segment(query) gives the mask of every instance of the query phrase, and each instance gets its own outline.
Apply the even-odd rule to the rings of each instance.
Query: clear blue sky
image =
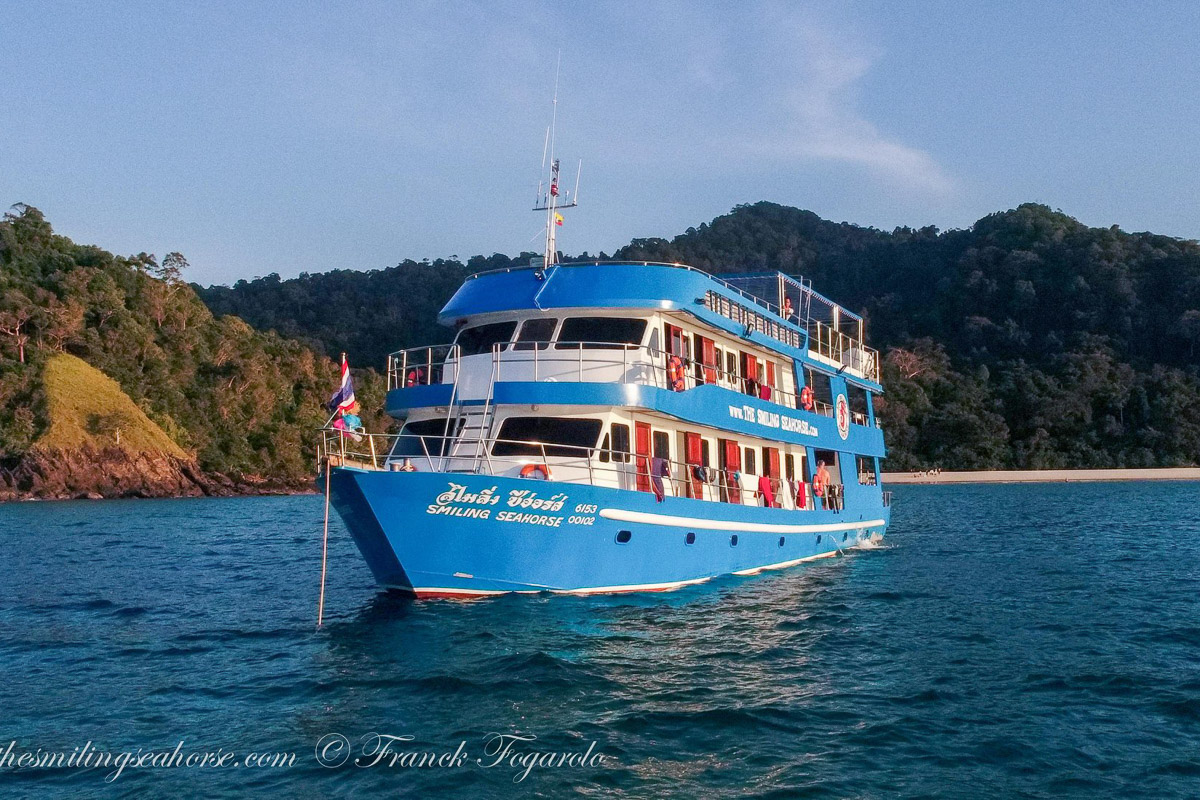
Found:
[[[821,3],[697,2],[533,3],[46,3],[9,1],[0,5],[0,204],[24,202],[40,207],[60,233],[122,253],[182,251],[191,262],[190,280],[223,283],[262,274],[389,266],[400,260],[539,250],[540,216],[530,212],[549,118],[555,57],[562,51],[558,152],[567,165],[583,159],[582,206],[568,213],[559,246],[568,253],[615,249],[637,236],[672,236],[743,203],[768,200],[809,209],[827,218],[890,229],[896,225],[964,227],[988,213],[1033,200],[1061,209],[1087,223],[1200,238],[1200,3]]]

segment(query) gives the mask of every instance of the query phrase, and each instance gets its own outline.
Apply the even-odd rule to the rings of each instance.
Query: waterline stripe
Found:
[[[884,519],[864,520],[855,522],[796,525],[743,522],[695,518],[607,508],[599,510],[599,516],[611,520],[702,530],[713,530],[743,532],[786,533],[817,533],[870,528],[885,525]]]

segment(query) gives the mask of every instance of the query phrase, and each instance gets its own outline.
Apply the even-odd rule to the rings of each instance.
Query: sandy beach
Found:
[[[1114,469],[1100,469],[954,472],[944,471],[936,473],[914,472],[886,472],[882,474],[882,483],[887,484],[943,484],[968,483],[1083,482],[1116,481],[1163,481],[1200,480],[1200,468],[1184,468]]]

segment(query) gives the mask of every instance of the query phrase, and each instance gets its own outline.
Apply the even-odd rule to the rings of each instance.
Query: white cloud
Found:
[[[954,181],[928,152],[885,136],[857,110],[857,86],[871,68],[875,59],[830,35],[827,31],[803,24],[783,25],[776,29],[775,52],[789,55],[773,58],[773,67],[784,84],[767,88],[777,108],[764,127],[767,135],[754,137],[753,149],[764,155],[840,161],[857,165],[903,188],[943,195],[954,191]]]

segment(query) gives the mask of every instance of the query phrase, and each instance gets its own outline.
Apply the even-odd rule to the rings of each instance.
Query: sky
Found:
[[[556,149],[569,187],[581,162],[579,207],[565,212],[558,247],[569,254],[611,252],[637,237],[672,237],[743,204],[767,200],[811,210],[824,218],[890,230],[897,226],[957,228],[1024,202],[1041,202],[1090,224],[1200,239],[1200,4],[1079,2],[679,2],[79,3],[0,0],[0,207],[20,202],[39,207],[60,234],[123,254],[182,252],[191,263],[187,279],[205,284],[343,268],[378,269],[402,260],[541,250],[544,216],[532,212],[558,75]]]

